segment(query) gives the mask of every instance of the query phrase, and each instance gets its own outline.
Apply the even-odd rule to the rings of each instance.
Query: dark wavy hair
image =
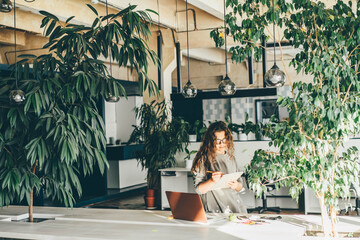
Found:
[[[191,171],[194,172],[197,168],[197,171],[208,171],[216,160],[216,141],[215,132],[224,131],[226,140],[227,148],[227,153],[231,160],[235,160],[234,153],[234,149],[233,138],[230,130],[225,122],[221,121],[216,121],[209,126],[204,134],[200,148],[195,157],[193,163]],[[204,165],[204,169],[200,168]]]

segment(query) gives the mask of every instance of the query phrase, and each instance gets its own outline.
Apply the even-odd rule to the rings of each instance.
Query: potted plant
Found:
[[[192,155],[197,153],[197,151],[195,150],[191,150],[191,151],[187,148],[189,147],[185,147],[186,156],[184,157],[185,163],[185,167],[189,169],[191,169],[193,161],[193,158],[191,157]]]
[[[189,123],[178,117],[173,117],[170,120],[170,111],[164,99],[162,102],[153,101],[149,104],[145,103],[140,107],[135,109],[136,115],[139,121],[139,125],[135,126],[128,143],[143,141],[144,147],[142,150],[136,152],[136,156],[143,169],[147,169],[147,188],[157,191],[156,195],[160,194],[159,187],[160,189],[160,169],[173,167],[176,161],[175,154],[179,151],[183,151],[190,141],[188,139]]]
[[[239,44],[231,49],[233,60],[240,62],[253,53],[258,60],[264,47],[259,44],[261,38],[269,39],[265,32],[266,27],[273,23],[283,28],[284,35],[283,40],[290,42],[299,50],[292,59],[290,63],[298,73],[303,72],[312,78],[310,82],[290,82],[292,97],[279,97],[278,104],[289,109],[289,119],[284,121],[277,121],[273,118],[270,124],[263,125],[261,130],[265,136],[272,138],[268,146],[274,146],[276,150],[257,150],[251,163],[247,168],[249,187],[259,195],[266,190],[267,183],[290,187],[290,195],[296,199],[306,186],[313,191],[320,203],[323,231],[324,236],[337,236],[336,219],[339,198],[350,198],[350,185],[359,186],[359,180],[358,176],[360,168],[359,152],[356,147],[343,147],[349,137],[358,134],[360,130],[359,92],[360,88],[357,66],[360,59],[359,48],[360,36],[358,32],[360,25],[357,15],[358,7],[354,8],[352,2],[336,1],[333,6],[326,6],[325,1],[295,1],[291,2],[275,1],[274,10],[272,6],[272,1],[250,1],[240,2],[236,0],[228,0],[226,4],[234,10],[226,16],[230,32]],[[263,3],[267,6],[267,10],[263,11]],[[240,21],[236,20],[239,15],[243,17]],[[286,73],[287,66],[283,65]]]
[[[195,121],[192,128],[191,133],[193,133],[195,136],[195,141],[201,141],[204,134],[207,128],[204,122],[204,121],[198,119],[198,120]]]
[[[11,66],[16,69],[17,76],[16,81],[12,78],[1,79],[0,86],[0,207],[25,200],[29,205],[29,220],[33,222],[33,197],[41,192],[48,198],[72,207],[74,203],[74,194],[81,196],[82,190],[78,176],[91,174],[97,166],[103,174],[108,164],[103,150],[106,144],[103,119],[98,112],[96,102],[110,93],[114,96],[126,95],[124,89],[118,81],[109,75],[105,63],[98,58],[103,55],[107,57],[110,49],[113,53],[113,57],[119,66],[131,66],[140,75],[140,86],[148,85],[151,93],[156,91],[156,85],[145,75],[149,59],[155,59],[155,54],[147,46],[144,39],[148,39],[150,32],[148,24],[150,17],[146,11],[134,12],[135,6],[130,6],[118,13],[100,17],[92,6],[88,5],[95,15],[94,23],[86,26],[69,23],[73,17],[71,17],[64,22],[52,14],[44,11],[39,12],[45,16],[41,24],[50,40],[43,48],[49,50],[49,53],[41,56],[25,55],[22,60]],[[26,93],[25,104],[9,104],[9,92],[18,87]],[[137,56],[127,54],[134,50],[132,46],[136,46]],[[103,24],[106,18],[110,23]],[[30,72],[30,62],[33,68]]]
[[[241,125],[234,123],[233,123],[230,115],[226,114],[225,117],[225,121],[227,124],[229,128],[232,133],[234,141],[235,140],[239,140],[240,136],[239,136],[241,128]]]

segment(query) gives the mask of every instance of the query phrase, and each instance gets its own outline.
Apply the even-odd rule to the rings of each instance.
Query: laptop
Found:
[[[191,221],[203,223],[212,223],[226,218],[223,214],[218,214],[214,213],[206,214],[200,197],[197,193],[190,193],[180,192],[166,191],[166,195],[168,200],[173,217],[176,219]]]

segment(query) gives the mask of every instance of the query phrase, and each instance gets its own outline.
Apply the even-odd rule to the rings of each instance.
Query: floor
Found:
[[[120,209],[125,209],[142,210],[146,209],[144,200],[145,190],[144,188],[140,188],[142,189],[127,192],[121,195],[120,197],[113,199],[100,202],[94,203],[87,205],[86,205],[82,207],[91,208],[99,208]]]
[[[139,189],[141,190],[130,191],[117,198],[100,202],[89,204],[82,207],[89,208],[93,208],[116,209],[124,209],[141,210],[145,210],[146,208],[144,200],[145,189]],[[295,214],[299,215],[304,214],[304,211],[302,211],[298,209],[282,209],[280,214]],[[277,214],[279,213],[268,211],[264,212],[267,214]]]

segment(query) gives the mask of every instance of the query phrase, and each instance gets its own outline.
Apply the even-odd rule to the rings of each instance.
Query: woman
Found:
[[[217,121],[209,126],[204,135],[203,138],[202,144],[193,162],[192,171],[194,178],[194,184],[196,192],[200,195],[206,212],[227,212],[229,211],[237,213],[247,213],[246,209],[243,205],[238,192],[242,190],[243,186],[240,178],[227,183],[230,188],[224,188],[211,190],[215,183],[219,181],[222,175],[239,171],[234,155],[234,150],[233,139],[230,131],[225,122],[221,121]]]

